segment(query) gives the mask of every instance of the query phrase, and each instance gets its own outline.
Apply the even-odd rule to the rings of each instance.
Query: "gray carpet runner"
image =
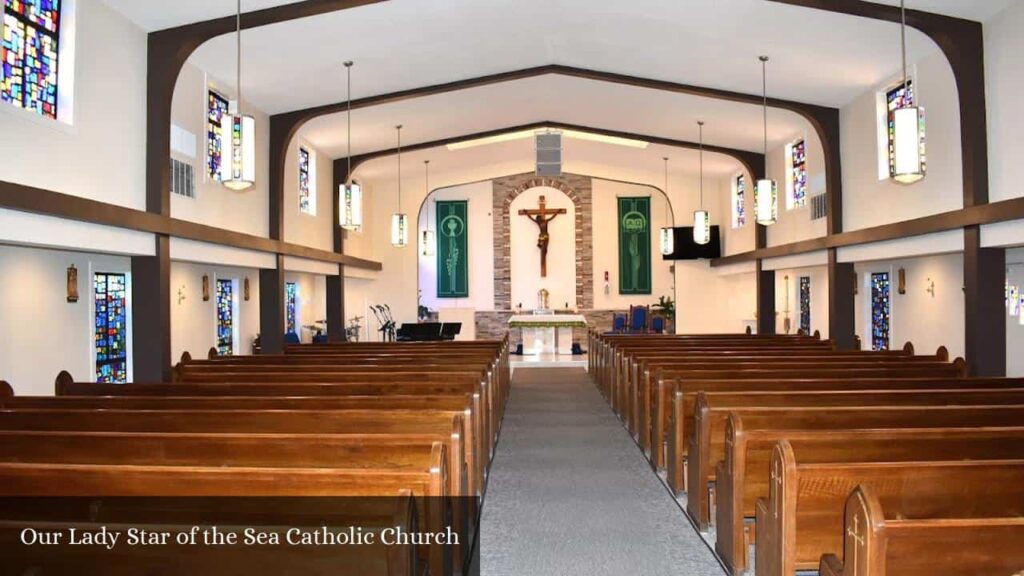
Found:
[[[721,576],[722,569],[589,379],[585,370],[556,368],[517,369],[483,509],[480,535],[481,571],[482,576],[659,575]]]

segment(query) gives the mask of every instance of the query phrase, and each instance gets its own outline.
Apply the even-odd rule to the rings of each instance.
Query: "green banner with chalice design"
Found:
[[[651,259],[650,197],[619,197],[618,202],[619,244],[619,294],[648,295],[652,293]]]
[[[437,298],[464,298],[469,296],[468,243],[468,201],[437,201],[436,206],[437,252]]]

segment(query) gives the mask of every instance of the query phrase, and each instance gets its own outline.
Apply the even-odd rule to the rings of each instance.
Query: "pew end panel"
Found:
[[[208,351],[207,355],[207,359],[211,360],[215,359],[219,357],[219,352],[216,347],[211,347]]]
[[[773,448],[770,466],[769,496],[764,505],[764,514],[761,513],[760,499],[757,511],[756,524],[758,543],[755,547],[756,553],[756,576],[792,576],[796,569],[796,523],[797,489],[799,481],[795,456],[791,444],[786,440],[781,440]]]
[[[911,341],[907,341],[903,347],[902,352],[907,356],[915,356],[915,347]]]
[[[869,486],[859,485],[853,491],[846,502],[844,514],[843,543],[844,556],[843,571],[846,576],[882,575],[885,571],[884,560],[885,556],[884,541],[879,535],[885,520],[881,504],[877,496]]]
[[[57,376],[55,380],[55,396],[61,396],[70,395],[73,393],[69,390],[74,384],[74,379],[71,374],[67,371],[62,370]]]
[[[13,387],[6,381],[0,380],[0,397],[13,397],[14,395]]]
[[[716,539],[715,548],[727,571],[734,575],[741,575],[746,570],[749,537],[744,529],[744,500],[745,458],[737,458],[737,454],[744,454],[746,450],[746,436],[740,416],[736,414],[730,414],[726,423],[725,450],[725,459],[716,465],[716,487],[717,505],[715,511]]]
[[[669,485],[674,494],[678,495],[687,491],[686,467],[682,457],[683,445],[687,440],[682,433],[683,428],[680,423],[682,414],[683,393],[676,391],[673,400],[673,408],[670,420],[670,431],[667,448],[667,476]],[[665,442],[658,441],[653,449],[659,452],[666,451]]]

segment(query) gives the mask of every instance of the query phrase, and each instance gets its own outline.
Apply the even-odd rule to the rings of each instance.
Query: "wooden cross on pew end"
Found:
[[[543,195],[538,198],[538,209],[522,209],[517,213],[522,216],[526,216],[536,223],[539,228],[539,233],[537,246],[541,251],[541,277],[547,277],[547,255],[550,238],[548,230],[548,223],[559,215],[567,214],[567,209],[548,209],[546,206],[546,199]]]

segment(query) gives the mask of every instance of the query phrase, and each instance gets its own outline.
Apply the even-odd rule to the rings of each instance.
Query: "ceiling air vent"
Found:
[[[536,134],[536,174],[539,176],[544,176],[557,177],[562,175],[562,134],[559,132],[545,132]]]
[[[171,161],[171,193],[190,198],[195,198],[195,171],[193,166],[189,163],[172,158]]]
[[[827,203],[825,194],[818,194],[810,197],[811,203],[811,220],[816,220],[824,218],[828,215]]]

